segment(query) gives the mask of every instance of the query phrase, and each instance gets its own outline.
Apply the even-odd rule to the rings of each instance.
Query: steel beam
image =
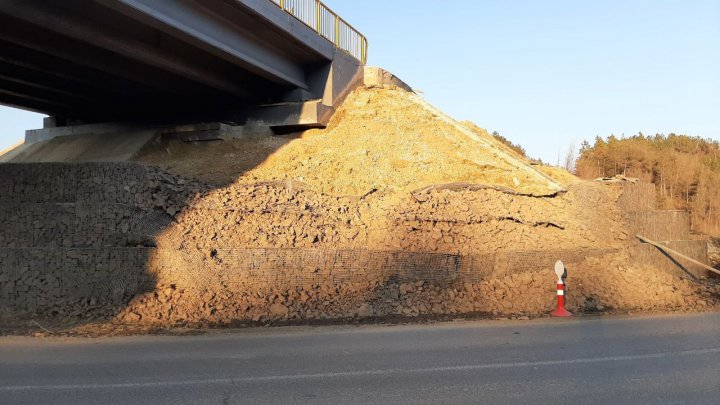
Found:
[[[51,100],[60,104],[66,104],[91,107],[90,106],[97,105],[97,100],[93,100],[78,94],[74,94],[66,91],[50,88],[30,82],[30,83],[13,78],[4,78],[0,75],[0,89],[17,94],[33,98],[37,97],[43,100]]]
[[[2,66],[0,66],[0,86],[5,86],[22,85],[63,96],[87,100],[92,100],[93,98],[79,91],[73,91],[63,90],[71,87],[65,86],[49,85],[46,80],[39,80],[35,77],[29,79],[27,76],[20,77],[14,74],[10,75],[4,72],[3,71]]]
[[[76,110],[71,107],[50,100],[46,100],[36,97],[30,97],[10,91],[0,89],[0,104],[13,107],[44,114],[52,115],[57,114],[61,115],[70,114]]]
[[[0,0],[0,102],[33,110],[83,120],[94,120],[99,117],[162,118],[197,116],[225,111],[236,111],[255,105],[287,101],[284,97],[294,91],[303,94],[302,99],[323,98],[327,92],[327,65],[336,59],[337,51],[332,44],[303,23],[266,0]]]
[[[146,87],[140,82],[128,80],[122,77],[113,75],[105,71],[93,68],[65,59],[60,58],[56,56],[26,48],[0,40],[0,71],[9,72],[17,77],[28,77],[32,80],[36,79],[41,82],[49,82],[64,88],[94,93],[112,97],[133,98],[147,94],[155,89]]]
[[[0,39],[40,54],[50,55],[59,60],[71,64],[78,64],[96,70],[108,73],[121,78],[141,84],[147,89],[181,96],[188,88],[173,91],[174,85],[159,74],[151,75],[138,74],[137,70],[131,69],[126,60],[109,51],[96,50],[80,47],[76,44],[71,44],[59,37],[52,44],[42,38],[32,35],[32,31],[38,31],[34,29],[25,31],[13,26],[11,30],[0,32]],[[3,25],[8,25],[4,20]]]
[[[276,82],[289,84],[304,89],[309,89],[303,67],[276,50],[278,46],[273,47],[256,40],[255,35],[248,35],[237,22],[230,21],[223,16],[212,12],[212,8],[223,6],[224,2],[213,0],[203,2],[176,0],[96,0],[101,3],[166,33],[181,39],[256,74]],[[244,7],[242,3],[235,1],[234,7]],[[286,19],[291,17],[283,12]],[[288,32],[288,38],[292,38],[292,34]]]
[[[94,86],[86,81],[75,78],[57,74],[54,72],[45,71],[34,66],[24,65],[19,65],[4,61],[0,56],[0,77],[9,80],[33,85],[41,88],[50,89],[63,93],[80,95],[84,97],[98,99],[110,96],[119,99],[130,99],[129,95],[125,93],[121,93],[112,89],[99,86]]]
[[[214,89],[240,97],[245,98],[249,96],[246,90],[232,81],[218,75],[213,71],[178,57],[159,47],[154,47],[127,37],[121,37],[108,30],[103,26],[80,16],[58,9],[58,5],[62,3],[48,2],[29,2],[25,0],[6,0],[0,3],[0,11],[15,18],[51,31],[59,35],[95,46],[160,69],[196,82]]]

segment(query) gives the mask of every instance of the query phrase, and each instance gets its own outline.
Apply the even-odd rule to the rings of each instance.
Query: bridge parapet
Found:
[[[331,42],[338,48],[348,53],[365,64],[367,62],[368,50],[368,42],[366,37],[348,23],[319,0],[271,0],[282,9],[316,31],[320,35]]]

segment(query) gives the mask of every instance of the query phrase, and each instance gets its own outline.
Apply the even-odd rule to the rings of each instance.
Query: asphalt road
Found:
[[[99,404],[134,403],[144,404],[311,403],[343,404],[362,403],[574,403],[648,403],[720,403],[720,313],[698,315],[639,318],[606,318],[562,320],[470,322],[407,326],[372,326],[257,329],[190,337],[153,336],[91,339],[0,338],[0,404]]]

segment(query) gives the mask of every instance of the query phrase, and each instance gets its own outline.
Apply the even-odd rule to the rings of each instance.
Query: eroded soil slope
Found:
[[[618,311],[706,310],[719,302],[716,289],[628,260],[631,233],[618,202],[622,189],[614,185],[579,181],[565,172],[538,168],[476,126],[459,123],[426,103],[418,95],[395,88],[358,89],[348,97],[327,129],[307,131],[299,137],[262,137],[197,144],[161,141],[145,151],[137,159],[161,165],[173,175],[203,180],[202,191],[189,180],[175,182],[196,187],[178,204],[170,195],[150,203],[173,217],[153,238],[157,248],[147,268],[157,270],[155,288],[115,307],[100,300],[82,300],[54,310],[62,316],[89,316],[119,324],[170,326],[384,317],[455,316],[462,313],[501,316],[534,316],[546,314],[555,303],[552,263],[540,266],[535,261],[573,256],[569,308],[581,312]],[[410,263],[397,263],[413,253],[432,255]],[[292,260],[314,258],[310,267]],[[468,273],[463,261],[475,263]],[[372,263],[365,268],[356,262]]]
[[[468,128],[428,104],[419,95],[395,88],[359,88],[350,94],[334,116],[328,128],[305,131],[300,138],[269,137],[247,140],[230,140],[214,143],[187,145],[171,142],[157,145],[139,156],[138,160],[161,165],[175,174],[197,178],[216,184],[226,184],[234,180],[245,183],[264,181],[287,180],[304,183],[313,190],[331,195],[361,196],[379,188],[407,192],[438,184],[463,182],[497,187],[524,194],[551,195],[563,189],[561,184],[537,170],[526,161],[479,128]]]

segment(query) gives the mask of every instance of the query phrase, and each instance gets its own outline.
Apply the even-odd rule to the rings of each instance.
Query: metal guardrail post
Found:
[[[362,63],[366,63],[367,61],[367,50],[368,46],[367,43],[367,39],[364,37],[363,36],[362,43],[362,53],[361,57],[362,59]]]
[[[340,33],[340,20],[339,16],[335,15],[335,29],[334,44],[338,47],[340,47],[340,39],[339,41]]]
[[[368,52],[368,41],[363,35],[334,12],[323,4],[322,0],[315,0],[315,20],[313,24],[313,13],[312,6],[313,2],[309,0],[300,3],[292,0],[269,0],[274,4],[300,21],[334,44],[337,47],[360,60],[363,64],[367,62]],[[344,42],[342,36],[343,32],[345,36]]]

